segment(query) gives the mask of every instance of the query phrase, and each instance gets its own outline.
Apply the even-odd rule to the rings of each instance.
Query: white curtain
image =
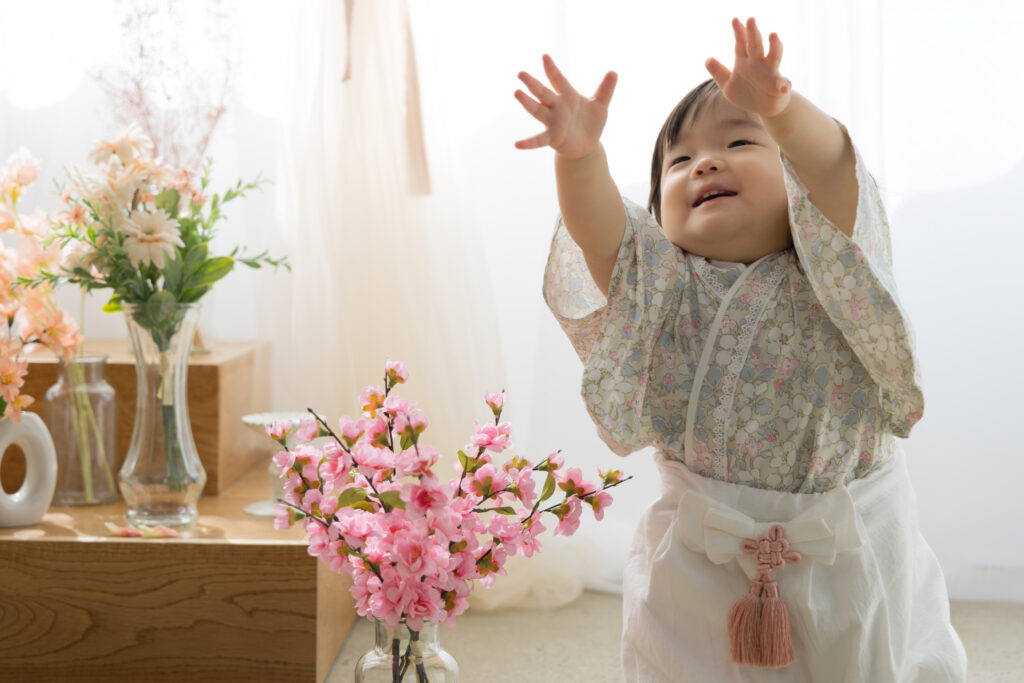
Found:
[[[279,120],[279,160],[276,174],[276,242],[291,256],[292,272],[264,280],[260,329],[275,342],[276,407],[303,410],[307,405],[333,417],[358,413],[357,396],[367,384],[381,384],[385,359],[402,359],[412,375],[400,392],[419,403],[430,421],[429,439],[450,456],[473,435],[473,417],[486,418],[483,392],[502,388],[501,345],[479,332],[495,326],[487,276],[476,257],[476,237],[467,230],[443,181],[443,159],[435,166],[426,163],[416,102],[417,72],[404,2],[356,2],[350,5],[351,26],[346,24],[346,8],[343,2],[309,2],[296,5],[289,42],[294,50],[278,94],[286,104]]]

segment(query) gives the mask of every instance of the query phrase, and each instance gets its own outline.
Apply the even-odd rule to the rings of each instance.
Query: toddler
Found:
[[[843,127],[793,90],[779,71],[783,44],[771,33],[767,53],[755,21],[733,20],[736,56],[732,71],[712,58],[705,63],[712,77],[685,96],[668,117],[656,140],[648,210],[618,195],[599,141],[617,78],[609,71],[591,99],[578,94],[547,55],[543,61],[550,88],[525,72],[519,75],[531,94],[515,92],[520,104],[546,127],[542,133],[515,144],[522,149],[553,147],[560,210],[544,281],[544,297],[584,363],[582,396],[601,437],[620,456],[654,445],[662,481],[662,495],[643,515],[627,561],[624,582],[623,666],[629,682],[803,681],[927,682],[964,681],[967,658],[949,619],[947,591],[939,565],[919,531],[914,498],[897,438],[906,438],[922,414],[923,400],[910,325],[895,293],[887,222],[878,189]]]

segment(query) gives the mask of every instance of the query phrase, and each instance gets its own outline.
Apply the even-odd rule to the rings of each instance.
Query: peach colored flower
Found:
[[[153,141],[142,132],[141,128],[136,124],[132,124],[121,131],[115,139],[98,143],[89,156],[97,165],[104,165],[115,155],[122,164],[127,165],[138,158],[151,155],[154,149]]]

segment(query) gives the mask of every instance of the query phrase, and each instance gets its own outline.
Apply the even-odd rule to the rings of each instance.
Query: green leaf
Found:
[[[410,436],[403,436],[400,441],[402,450],[407,450],[412,447],[414,442]]]
[[[368,500],[364,500],[352,506],[353,508],[365,511],[371,513],[376,513],[376,508],[372,502]]]
[[[546,478],[540,499],[540,501],[544,501],[550,498],[554,494],[556,487],[556,482],[553,476],[549,473]]]
[[[200,267],[191,282],[189,283],[191,287],[208,287],[228,274],[233,269],[234,261],[231,257],[216,257],[207,260]]]
[[[208,245],[204,241],[191,247],[185,254],[185,260],[183,266],[183,279],[187,280],[193,277],[207,259],[208,255]]]
[[[405,503],[401,500],[399,491],[386,491],[381,493],[380,493],[378,497],[383,504],[390,508],[405,509]]]
[[[164,269],[164,289],[174,292],[178,292],[182,283],[184,271],[184,261],[179,252],[173,260],[168,261]]]
[[[163,210],[168,213],[171,218],[176,218],[178,213],[178,209],[180,202],[180,193],[175,189],[171,188],[163,191],[157,196],[155,203],[157,208]]]
[[[114,313],[123,311],[121,304],[121,297],[115,293],[110,298],[107,303],[103,306],[102,310],[103,312]]]
[[[461,450],[457,452],[459,460],[461,465],[464,470],[469,470],[469,458],[466,453]]]
[[[367,499],[367,494],[365,489],[361,487],[351,487],[346,489],[340,494],[338,502],[338,507],[351,507]]]
[[[493,507],[493,511],[506,516],[515,515],[516,513],[513,507],[509,506],[503,506],[494,508]]]
[[[7,402],[1,397],[0,398],[0,415],[2,415],[5,411],[7,406]]]

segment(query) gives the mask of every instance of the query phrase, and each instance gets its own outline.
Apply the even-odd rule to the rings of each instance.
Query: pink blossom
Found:
[[[264,428],[267,435],[276,441],[283,442],[292,431],[294,424],[291,420],[276,420],[271,425]]]
[[[524,506],[530,507],[535,503],[537,496],[535,489],[536,484],[532,476],[532,471],[528,469],[518,474],[516,481],[516,494],[518,498]]]
[[[361,395],[360,400],[361,409],[366,413],[372,413],[381,407],[385,398],[385,394],[384,390],[376,386],[368,386]]]
[[[0,396],[5,402],[10,403],[14,401],[24,383],[28,365],[28,361],[18,361],[5,353],[0,354]]]
[[[282,450],[273,456],[273,461],[283,472],[282,474],[292,468],[295,461],[295,455],[293,452],[286,450]]]
[[[499,425],[489,424],[478,425],[476,433],[472,440],[472,446],[479,448],[484,448],[498,453],[512,446],[509,438],[510,428],[507,422]]]
[[[385,375],[392,385],[403,383],[408,379],[408,371],[404,363],[400,361],[393,361],[389,358],[385,364]]]
[[[386,412],[393,415],[401,413],[408,414],[414,410],[414,404],[394,394],[385,399],[383,403],[383,407]]]
[[[395,430],[400,437],[410,437],[419,436],[426,428],[428,424],[426,418],[418,411],[414,411],[408,414],[400,413],[396,416],[394,423]]]
[[[503,389],[501,392],[491,393],[485,393],[485,401],[497,418],[499,416],[503,408],[506,396],[506,393]]]
[[[371,480],[379,470],[388,469],[394,465],[393,454],[388,450],[379,448],[365,442],[360,442],[352,449],[352,457],[361,474]]]
[[[424,621],[435,623],[440,623],[446,618],[445,603],[440,594],[436,589],[421,585],[407,605],[405,612],[407,625],[412,630],[417,631],[422,628]]]
[[[524,530],[521,542],[519,548],[519,553],[526,557],[532,557],[533,554],[541,549],[542,545],[538,538],[540,534],[546,531],[546,527],[540,518],[535,516],[528,519],[524,525]]]
[[[555,476],[558,481],[558,487],[571,496],[578,496],[593,492],[597,488],[594,484],[583,479],[581,468],[571,468],[561,477]]]
[[[306,527],[306,531],[308,539],[308,546],[307,551],[309,555],[319,558],[322,554],[328,550],[330,544],[330,540],[326,529],[319,523],[312,519],[307,519]]]
[[[367,424],[367,436],[372,444],[380,448],[389,448],[390,444],[389,424],[386,419],[380,417],[376,417]]]
[[[586,502],[590,504],[594,512],[594,516],[599,521],[603,519],[605,507],[606,508],[612,504],[612,496],[603,490],[594,495],[586,497]]]
[[[508,484],[507,476],[504,472],[500,471],[491,464],[486,464],[481,467],[474,473],[463,481],[463,490],[468,493],[472,493],[482,498],[488,496],[493,492],[505,488]]]
[[[300,444],[307,443],[316,437],[319,432],[319,423],[311,416],[302,418],[299,426],[295,433],[294,438],[295,442]]]
[[[406,484],[402,487],[401,496],[406,505],[406,511],[411,514],[420,515],[424,514],[428,511],[438,513],[444,510],[448,497],[438,485],[436,478],[431,475],[422,476],[419,484]]]
[[[396,455],[394,463],[397,477],[420,476],[431,474],[431,469],[440,457],[440,453],[434,448],[425,445],[407,449]]]
[[[367,616],[371,614],[369,603],[371,597],[380,590],[381,582],[374,574],[369,571],[353,571],[353,584],[350,589],[350,593],[355,600],[357,612],[360,616]]]
[[[560,521],[552,533],[555,535],[572,535],[578,529],[582,507],[581,506],[580,499],[574,496],[567,499],[566,501],[553,511]]]
[[[517,553],[520,546],[523,542],[525,532],[522,525],[517,519],[508,517],[501,515],[494,515],[488,527],[488,531],[494,537],[499,539],[507,552],[513,554]]]
[[[344,538],[347,544],[354,548],[360,548],[369,537],[378,532],[374,514],[359,510],[351,510],[340,517],[335,523],[338,531]]]
[[[547,465],[541,468],[546,471],[553,472],[564,466],[564,457],[557,451],[550,454],[547,458]]]
[[[341,437],[349,448],[362,436],[366,428],[366,422],[363,418],[354,422],[349,416],[344,416],[339,419],[338,425]]]

